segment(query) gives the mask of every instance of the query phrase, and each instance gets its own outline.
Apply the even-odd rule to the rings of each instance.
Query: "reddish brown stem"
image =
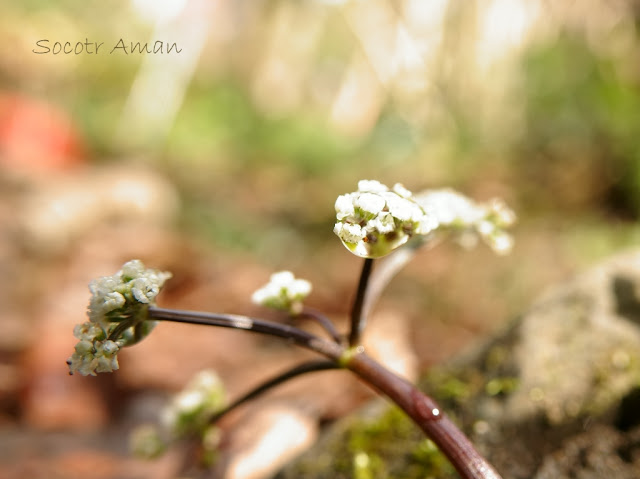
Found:
[[[488,462],[484,459],[465,435],[444,413],[437,403],[419,390],[415,386],[386,369],[362,352],[351,355],[345,363],[345,367],[357,374],[364,382],[387,396],[408,414],[412,419],[438,447],[454,466],[463,479],[501,479],[501,477]]]

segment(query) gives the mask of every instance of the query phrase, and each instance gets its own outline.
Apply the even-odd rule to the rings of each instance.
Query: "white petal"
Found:
[[[380,196],[376,194],[372,193],[363,193],[356,199],[355,205],[361,209],[366,213],[370,214],[375,215],[381,212],[385,206],[385,200]]]
[[[374,193],[385,192],[389,190],[387,186],[383,184],[376,180],[360,180],[358,183],[358,192],[372,192]]]

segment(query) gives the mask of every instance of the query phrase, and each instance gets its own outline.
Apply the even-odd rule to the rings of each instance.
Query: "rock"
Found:
[[[475,444],[505,478],[557,478],[636,477],[640,468],[640,324],[640,251],[632,251],[610,259],[565,284],[553,288],[504,331],[464,356],[429,372],[421,383],[422,388],[435,398],[446,412],[458,422]],[[458,477],[452,469],[443,465],[443,458],[429,449],[430,443],[397,409],[384,403],[357,416],[346,419],[330,430],[317,446],[283,471],[278,477],[353,477],[362,463],[367,470],[361,477]]]

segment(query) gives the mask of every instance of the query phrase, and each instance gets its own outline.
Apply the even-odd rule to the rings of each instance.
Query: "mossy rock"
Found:
[[[375,401],[358,414],[344,419],[332,426],[331,430],[314,448],[277,476],[279,479],[307,477],[322,479],[367,479],[400,477],[408,479],[422,479],[430,477],[447,478],[455,478],[459,477],[446,459],[435,446],[404,414],[399,408],[380,401]]]
[[[638,478],[640,469],[640,251],[633,251],[608,260],[569,282],[552,289],[504,331],[473,351],[427,373],[420,385],[459,425],[505,478],[525,479],[614,477],[618,479]],[[277,478],[347,478],[366,479],[389,478],[454,478],[458,476],[444,458],[411,422],[395,407],[377,399],[360,413],[335,423],[316,446],[279,474]]]

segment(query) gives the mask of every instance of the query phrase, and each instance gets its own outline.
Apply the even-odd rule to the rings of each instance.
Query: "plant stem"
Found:
[[[290,341],[297,345],[313,351],[338,362],[345,351],[344,347],[335,342],[321,338],[311,333],[289,325],[264,320],[241,315],[212,313],[190,311],[161,308],[152,305],[148,310],[149,314],[149,319],[203,325],[223,327],[244,330],[277,337]]]
[[[332,322],[323,314],[319,311],[308,307],[304,307],[303,311],[298,315],[293,318],[296,319],[309,319],[314,321],[318,323],[331,337],[336,343],[342,343],[343,340],[340,335],[335,328]]]
[[[487,461],[483,458],[463,432],[447,417],[434,400],[419,390],[412,384],[388,370],[362,352],[358,352],[350,357],[345,366],[371,387],[387,396],[410,416],[411,418],[438,447],[456,469],[463,479],[501,479],[501,477]]]
[[[276,376],[262,383],[244,395],[237,399],[222,410],[218,412],[210,418],[210,423],[214,423],[218,421],[224,416],[246,402],[257,397],[261,394],[289,380],[308,373],[330,370],[341,369],[335,362],[327,360],[317,360],[303,363]]]
[[[241,329],[282,338],[327,357],[336,365],[350,370],[371,387],[388,397],[403,410],[425,433],[439,448],[457,470],[463,479],[501,479],[501,477],[473,446],[470,441],[443,412],[433,399],[423,393],[408,381],[394,374],[365,354],[362,347],[345,348],[338,343],[320,338],[310,333],[288,325],[239,315],[235,315],[175,310],[151,306],[148,310],[150,319]]]
[[[351,312],[351,322],[349,338],[349,345],[352,347],[358,345],[360,342],[362,332],[366,322],[366,317],[363,313],[363,306],[365,302],[365,297],[369,280],[371,274],[373,263],[373,258],[365,258],[359,282]]]

